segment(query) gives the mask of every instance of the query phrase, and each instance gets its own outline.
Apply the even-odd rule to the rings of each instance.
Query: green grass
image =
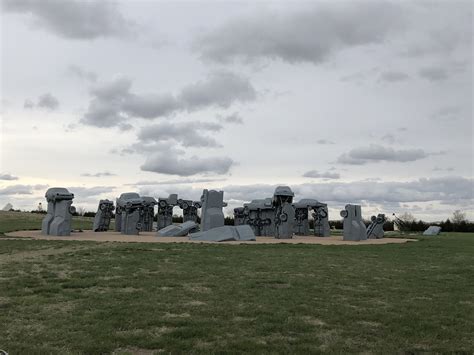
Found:
[[[32,230],[41,229],[41,222],[45,215],[41,214],[28,213],[18,212],[8,212],[0,211],[0,235],[9,232],[17,230]],[[93,225],[93,218],[87,217],[73,217],[72,224],[72,229],[92,229]]]
[[[352,246],[290,245],[141,244],[22,240],[0,240],[0,348],[11,353],[133,353],[142,351],[174,353],[262,353],[369,352],[373,353],[474,352],[474,312],[474,235],[454,233],[403,244]]]

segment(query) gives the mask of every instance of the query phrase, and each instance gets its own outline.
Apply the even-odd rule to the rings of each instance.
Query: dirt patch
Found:
[[[134,242],[157,243],[217,243],[213,242],[196,241],[190,240],[186,237],[165,237],[157,236],[156,232],[142,232],[139,236],[123,235],[119,232],[112,231],[104,232],[95,232],[88,230],[79,233],[74,231],[70,236],[64,236],[58,237],[41,235],[41,231],[27,231],[18,231],[5,234],[9,237],[21,237],[45,240],[73,240],[103,242]],[[395,244],[406,243],[417,239],[397,238],[370,239],[363,241],[344,241],[342,235],[335,235],[327,238],[311,236],[294,236],[293,239],[276,239],[272,237],[257,237],[255,241],[235,241],[218,243],[224,245],[247,244],[310,244],[333,245],[372,245]]]
[[[88,248],[83,246],[76,246],[74,247],[66,247],[54,249],[48,248],[49,249],[44,249],[14,252],[10,254],[2,254],[2,257],[0,259],[0,264],[4,264],[9,263],[15,261],[36,260],[41,259],[45,257],[68,253],[77,251]]]

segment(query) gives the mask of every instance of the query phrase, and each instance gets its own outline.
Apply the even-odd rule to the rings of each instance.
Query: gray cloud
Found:
[[[33,194],[35,190],[40,190],[45,189],[49,186],[48,185],[44,185],[39,184],[35,185],[13,185],[2,188],[0,188],[0,196],[22,195],[29,195]]]
[[[16,176],[14,176],[8,173],[0,173],[0,180],[4,180],[9,181],[16,180],[20,179]]]
[[[105,171],[106,172],[100,172],[93,174],[89,173],[85,173],[81,174],[81,176],[86,177],[105,177],[116,176],[116,174]]]
[[[53,111],[54,110],[56,110],[59,106],[59,100],[54,96],[50,93],[46,93],[41,95],[40,95],[37,100],[37,101],[36,105],[33,100],[29,99],[24,100],[24,105],[23,105],[25,109],[41,108]]]
[[[263,58],[280,60],[292,63],[303,62],[319,63],[324,61],[337,50],[368,44],[381,43],[392,30],[399,30],[403,25],[403,17],[400,8],[393,3],[359,2],[353,4],[349,3],[339,4],[333,3],[329,5],[321,3],[303,12],[286,14],[267,13],[257,17],[237,19],[202,35],[195,40],[194,47],[204,58],[219,62],[227,62],[239,59],[250,61]]]
[[[165,185],[186,184],[205,183],[221,181],[225,181],[227,179],[223,178],[197,178],[195,179],[191,178],[179,178],[181,179],[176,179],[160,181],[139,181],[135,183],[127,184],[124,185],[133,186],[150,186]]]
[[[221,145],[213,138],[202,134],[202,132],[217,132],[221,130],[222,126],[216,123],[195,121],[185,122],[174,123],[166,122],[144,127],[139,131],[138,136],[139,140],[146,143],[151,142],[163,142],[174,141],[179,143],[184,147],[218,147]]]
[[[118,77],[110,82],[95,86],[91,91],[92,98],[87,111],[80,122],[99,127],[107,127],[118,126],[130,118],[137,118],[152,119],[170,115],[182,111],[193,111],[210,107],[228,108],[232,103],[252,101],[256,99],[256,92],[248,79],[229,72],[220,71],[210,74],[206,80],[184,87],[176,97],[169,93],[157,94],[136,94],[131,92],[132,81],[125,77]]]
[[[104,186],[84,187],[80,186],[78,187],[68,187],[68,190],[73,193],[74,193],[76,199],[77,198],[84,199],[91,198],[95,198],[99,195],[112,192],[115,190],[115,187],[109,186]]]
[[[430,155],[421,149],[404,149],[398,150],[388,147],[372,144],[371,146],[355,148],[346,153],[342,154],[337,160],[338,163],[343,164],[362,165],[364,164],[384,161],[389,162],[409,162],[419,160],[427,157]]]
[[[227,174],[234,163],[233,160],[227,157],[204,157],[192,156],[188,158],[182,157],[178,154],[171,151],[168,152],[160,151],[147,156],[145,163],[141,167],[142,170],[165,174],[184,176],[189,176],[199,174],[206,174],[210,173],[219,174]]]
[[[430,118],[431,120],[441,122],[450,122],[455,121],[459,119],[462,112],[461,108],[457,106],[444,106],[446,107],[442,107],[431,115]]]
[[[339,204],[354,203],[380,203],[389,205],[393,204],[415,202],[441,201],[447,203],[467,203],[472,205],[474,186],[474,179],[457,177],[422,178],[406,182],[392,182],[366,181],[342,182],[308,183],[291,186],[296,195],[296,199],[305,198],[314,198],[320,201]],[[247,201],[272,195],[276,185],[257,184],[259,185],[238,185],[224,186],[225,198]]]
[[[449,75],[448,71],[445,67],[437,66],[432,66],[434,67],[429,67],[421,68],[418,73],[419,73],[420,77],[432,81],[441,81],[447,79]]]
[[[423,13],[425,23],[433,22],[436,27],[430,27],[421,37],[415,36],[416,40],[406,45],[402,54],[411,57],[425,57],[430,56],[443,57],[447,57],[451,56],[461,48],[470,48],[472,45],[472,3],[468,1],[447,2],[439,1],[424,6],[422,2],[418,4],[426,10],[431,10]]]
[[[34,102],[30,99],[26,99],[24,102],[24,108],[27,109],[33,109],[35,106]]]
[[[97,74],[91,71],[88,71],[77,65],[70,65],[67,70],[70,74],[75,76],[83,80],[85,80],[89,82],[96,82],[97,80]]]
[[[244,122],[242,118],[239,114],[238,112],[235,112],[231,114],[226,116],[218,116],[218,120],[223,123],[238,124],[243,124]]]
[[[405,73],[397,71],[387,71],[380,74],[379,81],[390,82],[398,82],[407,80],[410,76]]]
[[[381,140],[384,141],[385,141],[390,144],[391,144],[395,143],[395,139],[396,140],[394,135],[389,133],[382,136]]]
[[[453,167],[437,167],[437,166],[432,169],[434,171],[444,171],[451,172],[455,170]]]
[[[339,173],[323,172],[321,173],[315,170],[305,172],[302,176],[304,177],[313,178],[332,179],[338,179],[340,178],[340,174]]]
[[[59,103],[58,99],[51,94],[49,93],[45,93],[38,98],[37,107],[46,109],[53,110],[57,109],[59,107]]]
[[[132,32],[132,23],[124,18],[120,12],[115,2],[109,1],[88,1],[70,0],[66,1],[46,0],[4,0],[2,3],[2,8],[5,13],[17,13],[27,15],[31,17],[33,25],[61,37],[72,39],[93,39],[101,37],[122,37],[128,35]]]
[[[178,101],[182,102],[188,110],[193,110],[205,107],[213,106],[225,108],[229,107],[234,101],[246,102],[255,100],[257,95],[249,80],[230,72],[226,72],[222,71],[211,74],[206,80],[184,87],[179,96]]]
[[[332,145],[336,143],[330,140],[324,139],[320,139],[316,141],[317,144],[326,145]]]

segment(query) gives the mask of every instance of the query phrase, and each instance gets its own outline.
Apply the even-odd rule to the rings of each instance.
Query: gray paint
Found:
[[[320,237],[330,237],[330,230],[327,204],[319,203],[320,204],[314,207],[312,215],[314,219],[314,235]]]
[[[294,233],[297,235],[310,235],[309,226],[309,210],[313,208],[319,201],[312,199],[303,199],[293,205],[295,209],[295,222]]]
[[[207,231],[199,232],[190,234],[189,238],[190,240],[211,241],[219,242],[230,241],[254,241],[256,240],[255,236],[251,227],[247,225],[242,225],[238,226],[223,226],[211,229]]]
[[[192,221],[188,221],[178,225],[170,225],[158,231],[156,235],[165,237],[164,236],[168,237],[175,236],[185,236],[194,231],[197,231],[199,226],[196,222]]]
[[[178,203],[178,194],[170,194],[168,198],[159,198],[158,203],[157,226],[158,230],[162,229],[172,224],[173,209]]]
[[[234,208],[234,225],[236,226],[245,224],[244,222],[245,220],[244,207],[236,207],[238,208]]]
[[[295,210],[295,234],[300,235],[310,235],[309,224],[309,211],[313,211],[311,214],[314,220],[314,235],[321,237],[330,237],[330,229],[328,217],[328,211],[327,204],[322,203],[314,199],[303,199],[294,204]]]
[[[431,236],[435,236],[440,234],[439,233],[441,232],[441,227],[437,226],[429,226],[423,233],[423,235]]]
[[[292,204],[294,195],[290,187],[286,186],[278,186],[275,190],[273,198],[273,204],[275,211],[275,230],[274,237],[280,239],[287,239],[292,238],[294,229],[295,217],[295,210]]]
[[[344,218],[343,223],[343,240],[348,241],[358,241],[367,239],[367,233],[365,225],[362,220],[361,207],[360,205],[353,205],[349,204],[345,206],[345,209],[340,212],[340,216]]]
[[[94,232],[108,231],[110,224],[112,214],[115,208],[113,202],[107,199],[103,200],[100,200],[97,212],[94,219],[93,228]]]
[[[75,194],[69,192],[66,188],[61,188],[55,187],[47,190],[45,196],[47,200],[48,204],[47,214],[46,215],[42,222],[42,235],[65,236],[69,236],[71,231],[72,213],[75,213],[75,207],[71,205]]]
[[[135,199],[140,197],[138,193],[133,192],[129,192],[127,193],[122,193],[119,198],[116,199],[116,204],[115,225],[115,231],[120,232],[122,229],[122,215],[125,205],[126,201],[129,199]]]
[[[201,222],[200,229],[203,231],[207,231],[214,228],[220,227],[224,225],[224,220],[223,207],[228,206],[223,200],[224,191],[209,190],[205,189],[201,197],[202,207],[201,218]]]
[[[246,224],[250,226],[254,232],[255,236],[273,236],[275,228],[275,213],[274,208],[272,202],[272,198],[266,198],[264,199],[259,199],[253,200],[249,203],[244,204],[243,211],[242,210],[243,218],[243,224]]]
[[[154,208],[158,203],[155,198],[147,196],[143,196],[145,197],[142,197],[143,201],[143,212],[141,215],[141,221],[140,219],[141,226],[141,230],[144,231],[151,232],[153,229],[153,222],[155,214],[154,213]]]
[[[370,239],[380,239],[384,237],[384,232],[383,227],[386,220],[385,215],[386,214],[379,214],[376,216],[372,216],[371,219],[371,223],[367,228],[367,238]]]
[[[138,193],[128,192],[130,193],[124,193],[120,195],[116,202],[117,204],[116,213],[116,221],[115,219],[116,226],[115,230],[120,232],[125,235],[138,235],[141,228],[141,221],[144,207],[143,200]],[[121,216],[117,219],[117,215]],[[116,225],[120,223],[119,227]]]
[[[183,222],[191,221],[193,222],[197,222],[198,218],[198,209],[201,208],[201,202],[196,201],[179,199],[178,202],[179,207],[183,210]]]

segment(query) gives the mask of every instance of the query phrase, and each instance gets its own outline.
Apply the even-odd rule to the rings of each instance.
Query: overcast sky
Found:
[[[180,198],[199,199],[203,188],[222,189],[231,209],[252,199],[270,197],[277,184],[291,185],[297,199],[314,198],[329,204],[332,220],[347,203],[362,203],[364,218],[374,213],[411,212],[415,217],[432,221],[449,217],[455,209],[465,210],[474,219],[472,72],[472,1],[422,1],[214,2],[2,0],[0,208],[9,201],[15,208],[34,209],[48,187],[65,186],[76,195],[74,205],[95,211],[100,198],[115,199],[120,193],[134,191],[157,198],[178,192]]]

